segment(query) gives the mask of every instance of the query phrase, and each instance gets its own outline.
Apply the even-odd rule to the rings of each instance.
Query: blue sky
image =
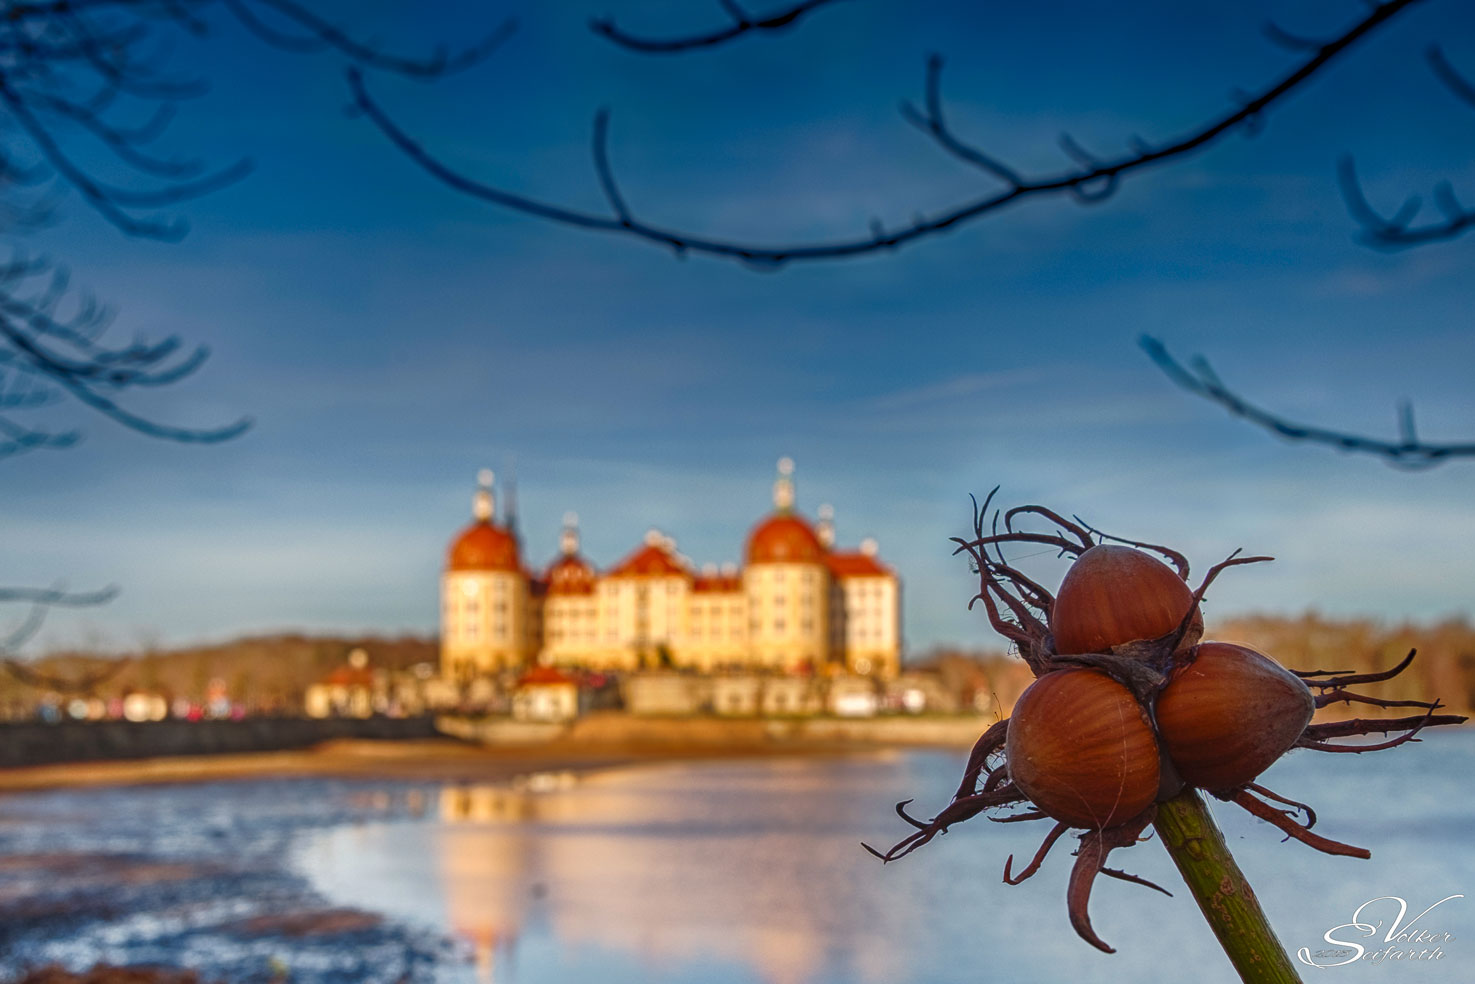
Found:
[[[774,459],[795,456],[801,509],[834,503],[843,542],[874,534],[904,580],[907,643],[993,644],[982,619],[963,610],[974,587],[946,540],[968,525],[968,495],[1001,484],[1006,503],[1044,502],[1121,533],[1181,545],[1201,570],[1237,546],[1278,556],[1276,564],[1226,575],[1211,595],[1211,614],[1306,611],[1423,619],[1470,613],[1473,461],[1407,474],[1368,458],[1282,443],[1173,388],[1134,345],[1147,331],[1181,355],[1206,354],[1231,386],[1292,418],[1392,436],[1396,401],[1412,397],[1428,440],[1475,437],[1474,238],[1391,256],[1356,245],[1334,181],[1337,155],[1355,152],[1374,200],[1385,208],[1447,176],[1475,200],[1475,113],[1438,85],[1420,58],[1431,39],[1475,74],[1475,10],[1444,0],[1415,8],[1271,113],[1263,130],[1129,181],[1104,205],[1035,201],[892,255],[759,272],[497,211],[437,185],[348,113],[340,59],[275,52],[222,20],[210,39],[179,44],[176,63],[211,77],[214,88],[176,121],[172,145],[224,161],[249,153],[257,168],[246,182],[184,208],[193,232],[179,245],[127,240],[70,198],[63,223],[23,243],[68,263],[75,279],[118,308],[118,335],[177,333],[214,350],[201,375],[130,405],[167,421],[206,425],[250,414],[256,427],[237,442],[202,449],[149,440],[77,412],[88,436],[80,448],[0,462],[5,582],[122,586],[109,607],[55,617],[37,646],[212,639],[266,629],[431,631],[444,546],[467,519],[475,470],[516,463],[524,537],[537,563],[553,556],[560,515],[578,510],[592,559],[611,564],[656,524],[696,561],[739,560],[745,531],[767,510]],[[648,218],[697,232],[770,242],[859,232],[874,215],[892,224],[977,194],[986,186],[901,121],[897,101],[920,96],[926,54],[945,55],[944,89],[955,127],[1025,171],[1059,168],[1061,130],[1105,154],[1192,128],[1297,60],[1259,33],[1267,16],[1300,33],[1328,33],[1361,15],[1358,3],[919,5],[853,0],[816,13],[791,32],[679,57],[650,58],[619,51],[586,30],[590,15],[614,14],[624,27],[674,33],[720,22],[718,3],[570,2],[512,7],[523,29],[487,64],[430,85],[371,75],[372,91],[418,136],[453,164],[514,190],[597,211],[602,204],[588,158],[589,120],[600,105],[613,108],[611,154],[632,207]],[[503,15],[478,3],[316,5],[408,51],[480,33]]]

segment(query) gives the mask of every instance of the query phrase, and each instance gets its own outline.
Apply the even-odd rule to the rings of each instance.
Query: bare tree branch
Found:
[[[1430,46],[1426,52],[1426,58],[1437,77],[1458,97],[1475,108],[1475,83],[1469,80],[1456,69],[1443,53],[1442,48],[1436,44]]]
[[[174,78],[164,73],[163,57],[146,51],[169,25],[200,34],[208,27],[197,15],[213,7],[223,8],[249,31],[268,44],[291,52],[334,50],[359,66],[430,80],[481,62],[516,30],[515,20],[505,20],[486,36],[456,51],[443,48],[425,57],[403,57],[357,39],[294,0],[58,0],[52,3],[0,4],[0,117],[9,116],[25,142],[95,210],[128,235],[167,240],[180,239],[188,229],[179,218],[139,214],[139,210],[167,208],[207,194],[242,179],[251,168],[245,160],[207,173],[199,162],[164,161],[146,153],[142,146],[158,137],[169,124],[174,103],[204,93],[202,81]],[[70,125],[103,143],[127,169],[164,181],[147,188],[125,188],[101,181],[69,151],[59,124]],[[150,121],[142,127],[125,128],[106,116],[121,95],[155,103]]]
[[[341,28],[315,14],[305,6],[292,0],[228,0],[227,6],[251,30],[268,43],[289,50],[307,50],[334,49],[360,66],[410,77],[433,79],[461,71],[486,59],[515,33],[517,26],[516,18],[506,18],[485,36],[458,50],[441,47],[427,57],[417,58],[393,54],[374,45],[355,39]],[[253,7],[265,7],[275,12],[304,34],[298,36],[286,35],[267,26],[254,11]]]
[[[80,436],[74,429],[57,433],[21,422],[23,412],[51,405],[65,395],[146,436],[188,443],[218,443],[238,436],[252,425],[248,417],[219,427],[193,428],[163,424],[123,407],[118,398],[126,392],[172,385],[197,372],[209,355],[204,346],[187,349],[175,335],[153,342],[138,340],[118,347],[105,344],[101,338],[111,324],[113,313],[88,297],[72,298],[65,271],[23,257],[0,266],[0,415],[0,458],[39,449],[63,449],[74,445]],[[67,301],[76,309],[64,313],[61,306]]]
[[[47,607],[59,606],[68,607],[90,607],[106,603],[114,598],[119,591],[115,586],[89,592],[69,592],[59,585],[50,588],[0,587],[0,603],[22,603]],[[5,646],[11,647],[17,644],[13,639],[6,639]]]
[[[38,632],[52,607],[89,607],[108,603],[117,595],[117,587],[110,587],[90,592],[69,592],[59,585],[50,588],[0,587],[0,604],[9,603],[27,604],[29,608],[21,623],[0,638],[0,666],[16,680],[33,687],[65,693],[89,693],[98,685],[117,673],[123,666],[122,660],[77,678],[67,678],[43,672],[27,664],[18,657],[18,650]]]
[[[908,102],[901,103],[901,111],[904,119],[929,135],[948,153],[1007,184],[1017,186],[1025,183],[1019,174],[998,160],[958,138],[946,123],[940,89],[941,71],[944,63],[941,55],[933,54],[928,58],[923,111]]]
[[[1441,181],[1434,187],[1432,199],[1440,218],[1418,225],[1413,224],[1423,205],[1418,196],[1411,196],[1390,216],[1383,215],[1370,204],[1359,180],[1353,158],[1349,155],[1340,159],[1338,170],[1339,185],[1348,212],[1360,227],[1356,238],[1364,244],[1378,249],[1391,251],[1455,239],[1475,226],[1475,208],[1465,206],[1459,199],[1449,181]],[[1437,44],[1427,50],[1426,57],[1437,77],[1460,99],[1475,107],[1475,85],[1458,72],[1448,60]]]
[[[1339,161],[1338,176],[1343,199],[1350,215],[1361,226],[1356,238],[1366,245],[1382,250],[1393,251],[1457,238],[1475,225],[1475,209],[1467,208],[1459,201],[1450,182],[1442,181],[1436,185],[1432,197],[1442,218],[1420,225],[1412,224],[1422,208],[1421,200],[1416,196],[1410,196],[1394,214],[1386,216],[1374,209],[1368,201],[1358,178],[1353,157],[1345,156]]]
[[[591,30],[624,48],[646,54],[670,54],[720,45],[749,33],[761,31],[778,32],[790,28],[811,11],[840,0],[804,0],[780,11],[759,17],[750,16],[735,0],[717,0],[732,19],[731,25],[704,34],[662,39],[646,38],[630,34],[617,27],[612,18],[597,18],[590,21]]]
[[[908,110],[908,118],[934,136],[949,152],[988,172],[1006,187],[929,217],[921,216],[901,228],[889,229],[874,222],[868,235],[807,244],[760,245],[700,237],[640,220],[626,209],[611,216],[581,211],[514,193],[459,172],[435,156],[399,125],[369,93],[361,72],[352,67],[347,75],[355,105],[397,148],[431,176],[459,192],[497,206],[563,224],[596,231],[620,233],[672,249],[678,256],[691,252],[736,260],[767,269],[791,262],[852,257],[890,250],[943,232],[1025,200],[1069,195],[1083,203],[1096,203],[1110,196],[1124,176],[1195,153],[1238,127],[1254,125],[1265,111],[1306,82],[1345,50],[1398,15],[1418,0],[1389,0],[1374,6],[1367,16],[1340,35],[1318,47],[1290,73],[1253,96],[1247,96],[1237,108],[1180,137],[1154,147],[1134,141],[1132,154],[1104,160],[1087,152],[1067,136],[1061,143],[1080,166],[1058,174],[1026,178],[957,139],[944,125],[936,92],[940,62],[929,62],[927,113]],[[607,190],[611,185],[605,146],[607,126],[596,121],[594,149],[596,172]]]
[[[1324,39],[1317,39],[1303,36],[1284,29],[1276,21],[1266,21],[1262,26],[1262,32],[1268,40],[1287,50],[1295,52],[1314,51],[1326,43]]]
[[[51,0],[46,2],[0,3],[0,125],[10,124],[0,145],[0,220],[9,220],[1,231],[14,233],[48,220],[54,211],[54,192],[43,183],[75,189],[92,209],[126,235],[165,240],[181,239],[188,227],[179,216],[158,213],[241,180],[251,167],[245,159],[212,171],[200,160],[165,157],[148,149],[167,129],[179,103],[206,91],[203,81],[171,75],[159,44],[178,31],[201,36],[210,30],[203,14],[220,9],[265,43],[290,51],[334,51],[356,65],[427,80],[466,68],[486,58],[514,32],[517,22],[505,19],[483,38],[457,49],[442,48],[424,57],[401,56],[359,39],[294,0]],[[84,296],[75,314],[61,318],[56,309],[67,289],[64,273],[22,259],[0,264],[0,459],[33,450],[71,448],[81,436],[74,428],[57,431],[26,422],[24,413],[68,397],[144,435],[181,442],[214,443],[236,437],[251,424],[246,418],[221,427],[194,428],[165,425],[131,410],[118,400],[123,391],[172,384],[196,372],[208,354],[204,347],[186,350],[178,338],[111,348],[98,341],[112,314]],[[123,179],[101,177],[97,145],[110,154]],[[36,279],[45,275],[51,282],[37,290]]]
[[[506,19],[484,38],[456,50],[441,49],[424,58],[404,57],[362,41],[293,0],[48,0],[18,3],[0,1],[0,223],[0,232],[16,234],[49,219],[54,197],[41,183],[52,175],[76,190],[87,204],[126,235],[177,240],[187,230],[181,219],[151,214],[232,184],[250,169],[244,161],[211,172],[198,160],[165,158],[147,149],[168,128],[178,102],[204,92],[203,82],[170,76],[157,45],[172,29],[198,36],[209,32],[203,13],[219,7],[265,43],[291,51],[335,51],[357,65],[421,79],[435,78],[482,61],[513,33],[516,22]],[[187,348],[177,336],[112,346],[102,340],[114,316],[89,296],[71,293],[66,270],[16,252],[0,263],[0,460],[32,450],[68,448],[81,438],[75,429],[57,431],[28,422],[25,416],[68,397],[141,434],[178,442],[213,443],[232,439],[252,425],[247,417],[219,427],[197,428],[163,424],[123,405],[122,395],[172,384],[193,375],[209,356],[206,347]],[[0,605],[27,606],[19,623],[0,633],[0,669],[27,685],[67,693],[87,693],[123,668],[120,661],[73,679],[42,671],[20,659],[19,650],[39,631],[52,608],[102,605],[113,599],[117,588],[78,593],[55,588],[0,587]],[[104,179],[95,172],[97,154],[72,146],[78,136],[101,145],[137,187]],[[141,104],[149,111],[141,123],[120,116]],[[18,162],[27,153],[35,163]]]
[[[11,657],[2,657],[0,664],[14,679],[33,688],[64,694],[90,695],[96,688],[122,671],[130,660],[122,659],[115,660],[100,668],[76,677],[65,677],[43,671]]]
[[[1226,387],[1206,360],[1197,357],[1187,366],[1177,361],[1158,339],[1143,335],[1138,341],[1150,358],[1179,386],[1220,405],[1231,413],[1289,440],[1327,445],[1341,450],[1374,454],[1384,457],[1390,465],[1411,470],[1430,468],[1456,458],[1475,457],[1475,442],[1439,444],[1426,443],[1419,440],[1415,431],[1412,408],[1407,402],[1400,406],[1399,417],[1400,441],[1388,441],[1290,422],[1249,403]]]

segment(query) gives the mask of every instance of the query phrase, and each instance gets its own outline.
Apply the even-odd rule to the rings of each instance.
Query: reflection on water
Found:
[[[565,949],[633,954],[647,970],[686,968],[690,973],[712,964],[748,967],[755,978],[780,984],[808,982],[829,968],[851,981],[894,981],[903,975],[888,935],[905,927],[896,914],[886,914],[874,894],[837,891],[836,875],[855,866],[861,804],[871,807],[876,772],[896,770],[903,760],[895,756],[844,762],[793,762],[648,769],[576,780],[571,774],[541,774],[520,787],[452,786],[440,790],[438,818],[426,824],[391,824],[326,832],[307,842],[300,863],[329,894],[361,900],[372,896],[401,918],[437,921],[469,945],[480,980],[494,980],[518,965],[518,941],[526,935],[551,935]],[[521,980],[549,979],[524,971]],[[420,871],[403,863],[418,857]]]
[[[445,979],[561,984],[566,981],[739,982],[1081,981],[1110,979],[1231,981],[1235,979],[1192,903],[1114,882],[1098,887],[1093,910],[1097,930],[1122,952],[1102,956],[1074,937],[1065,919],[1064,884],[1071,860],[1062,844],[1037,878],[1013,889],[999,883],[1006,855],[1028,856],[1049,825],[970,822],[905,860],[884,868],[860,850],[859,840],[885,841],[906,831],[890,812],[893,801],[917,795],[920,812],[945,800],[959,766],[958,755],[918,754],[859,759],[710,764],[640,769],[583,778],[549,773],[514,787],[443,787],[433,817],[316,831],[300,841],[295,863],[329,897],[453,934],[466,947],[468,965],[445,969]],[[1475,762],[1475,734],[1459,733],[1369,757],[1293,755],[1269,773],[1267,785],[1317,806],[1326,834],[1374,848],[1373,862],[1321,856],[1228,807],[1216,808],[1231,844],[1290,948],[1315,944],[1364,900],[1401,894],[1415,912],[1449,894],[1475,894],[1475,850],[1469,838],[1475,795],[1467,779]],[[1443,963],[1379,969],[1385,980],[1463,981],[1475,978],[1471,906],[1458,899],[1444,906],[1438,931],[1455,933]],[[1121,855],[1123,866],[1172,888],[1181,883],[1159,846],[1149,842]]]

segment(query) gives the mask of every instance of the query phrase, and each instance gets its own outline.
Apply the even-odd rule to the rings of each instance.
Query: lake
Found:
[[[32,964],[159,961],[198,967],[207,977],[229,980],[511,982],[558,984],[591,980],[651,984],[1164,981],[1237,981],[1160,845],[1150,840],[1113,856],[1113,864],[1166,886],[1176,898],[1101,878],[1091,904],[1095,928],[1119,952],[1105,955],[1080,942],[1068,925],[1064,896],[1072,842],[1063,839],[1036,877],[1014,888],[1000,883],[1004,858],[1029,859],[1049,823],[996,824],[977,817],[903,860],[884,867],[859,847],[862,840],[883,848],[909,831],[891,810],[897,800],[916,797],[915,812],[926,816],[945,803],[962,763],[959,753],[901,752],[833,759],[781,759],[645,766],[584,775],[545,772],[507,786],[452,786],[310,779],[52,792],[0,798],[0,849],[13,860],[0,874],[0,980]],[[1322,937],[1374,897],[1402,897],[1414,917],[1428,905],[1475,890],[1475,732],[1461,731],[1366,756],[1294,752],[1263,777],[1264,785],[1316,807],[1324,835],[1373,849],[1371,862],[1321,855],[1229,805],[1213,805],[1225,835],[1287,947],[1329,951]],[[1444,939],[1441,960],[1366,960],[1304,975],[1310,980],[1461,982],[1475,979],[1471,899],[1446,900],[1417,923]],[[1399,906],[1387,899],[1364,909],[1364,921],[1385,923],[1373,939],[1340,932],[1377,952]]]

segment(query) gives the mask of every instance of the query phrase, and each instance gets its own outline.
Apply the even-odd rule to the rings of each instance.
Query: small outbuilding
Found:
[[[519,679],[512,696],[512,715],[515,720],[542,722],[566,722],[578,716],[578,686],[575,680],[554,667],[540,666],[528,671]]]

